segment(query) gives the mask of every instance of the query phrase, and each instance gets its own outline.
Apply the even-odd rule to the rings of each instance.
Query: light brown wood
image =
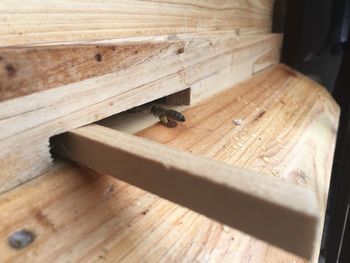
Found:
[[[200,154],[210,152],[209,157],[278,177],[287,182],[299,185],[312,189],[317,196],[321,218],[319,227],[316,247],[312,262],[318,262],[318,258],[328,193],[339,113],[339,108],[324,88],[290,68],[283,66],[279,66],[238,85],[229,92],[225,92],[212,99],[216,104],[204,103],[187,110],[190,115],[183,113],[195,123],[190,123],[191,129],[166,130],[166,136],[161,126],[153,127],[140,132],[139,136],[154,140],[181,149]],[[207,119],[201,114],[203,110],[207,116],[212,116],[219,112],[216,119],[212,117]],[[240,120],[242,124],[232,129],[235,120]],[[249,82],[251,89],[243,87]],[[173,140],[181,135],[181,141]]]
[[[277,43],[277,45],[273,47],[265,53],[263,54],[254,61],[253,70],[253,72],[254,74],[260,71],[265,69],[270,66],[276,64],[280,61],[281,50],[282,46],[280,45],[282,44],[281,41],[279,47]]]
[[[164,49],[169,48],[171,43],[160,43],[138,43],[123,45],[112,45],[104,46],[96,45],[74,46],[43,47],[21,48],[8,48],[0,49],[1,60],[0,77],[0,84],[1,90],[0,97],[0,101],[14,98],[53,88],[80,81],[85,79],[103,75],[121,70],[129,66],[145,60]]]
[[[87,0],[77,2],[66,0],[58,2],[39,0],[22,1],[16,0],[12,1],[4,0],[0,4],[0,46],[73,42],[80,42],[112,38],[120,38],[140,36],[152,36],[156,35],[215,31],[222,29],[237,29],[238,34],[251,33],[270,33],[273,1],[269,0],[254,1],[246,0],[240,1],[236,0],[228,1],[224,0],[204,1],[189,0],[167,1],[159,0],[155,1],[139,0],[111,0],[107,1]]]
[[[311,258],[313,251],[319,215],[316,202],[316,195],[309,189],[282,182],[278,179],[226,164],[174,149],[108,128],[97,125],[91,125],[70,131],[54,139],[52,151],[101,173],[108,174],[198,212],[216,220],[301,256]]]
[[[53,262],[126,262],[145,261],[150,262],[193,261],[206,261],[244,263],[262,262],[267,263],[303,263],[307,261],[287,253],[254,238],[129,185],[109,176],[101,176],[87,169],[58,164],[54,170],[0,196],[0,234],[3,241],[17,229],[26,228],[36,233],[37,238],[27,249],[13,250],[4,242],[0,242],[0,261]],[[284,66],[277,66],[255,76],[251,79],[184,111],[187,121],[173,130],[158,124],[139,132],[138,136],[163,143],[169,146],[256,171],[289,183],[309,188],[317,193],[320,215],[324,214],[339,114],[339,108],[324,88],[300,74]],[[243,119],[240,126],[233,125],[232,120]],[[317,262],[318,252],[316,247],[313,262]]]
[[[64,46],[44,46],[20,48],[4,48],[0,49],[0,101],[2,101],[58,87],[76,82],[110,73],[117,72],[133,65],[142,63],[164,51],[178,45],[178,49],[173,51],[172,56],[180,58],[179,63],[191,52],[187,47],[190,41],[196,40],[198,44],[200,42],[216,43],[218,39],[229,41],[234,44],[239,38],[235,35],[235,31],[219,31],[214,35],[199,34],[193,35],[179,35],[170,40],[165,36],[159,39],[155,38],[132,39],[123,41],[119,40],[111,40],[106,43],[96,43],[92,42],[84,45]],[[274,49],[278,54],[281,41],[280,37],[275,36],[270,42],[270,46],[265,48],[254,55],[251,60],[262,60],[259,58],[271,53]],[[267,64],[263,64],[260,68],[265,68],[279,61],[276,56],[274,59],[267,61]],[[234,64],[230,66],[232,67],[240,69],[239,65]],[[261,35],[254,38],[261,41]],[[230,74],[238,79],[238,74]],[[220,50],[215,51],[218,55]],[[155,58],[153,63],[157,63]],[[227,47],[221,47],[227,50]],[[250,37],[251,40],[255,37]]]
[[[211,220],[206,217],[139,189],[107,175],[100,176],[89,169],[58,164],[54,171],[52,171],[0,196],[1,218],[0,230],[0,234],[4,242],[0,242],[0,261],[5,262],[68,262],[172,262],[176,261],[189,262],[197,261],[242,262],[253,263],[257,262],[272,263],[306,262],[276,248],[269,246],[236,230]],[[7,237],[17,230],[23,228],[28,229],[36,234],[36,239],[31,245],[22,250],[11,249],[6,242]]]
[[[269,50],[275,45],[279,45],[282,36],[273,34],[250,36],[238,38],[227,37],[217,40],[198,38],[183,40],[171,40],[153,45],[151,51],[142,60],[126,57],[130,64],[123,62],[115,66],[115,72],[39,92],[9,100],[0,103],[0,166],[2,170],[0,177],[0,192],[5,191],[48,170],[51,164],[48,143],[50,137],[68,130],[85,125],[148,102],[186,89],[203,81],[203,90],[212,84],[205,81],[225,67],[239,67],[244,65],[244,69],[248,72],[244,75],[251,75],[253,71],[252,67],[245,67],[246,61],[253,61]],[[35,75],[35,77],[50,80],[46,76]],[[179,54],[178,50],[185,47],[184,52]],[[223,79],[225,85],[230,82]],[[82,62],[83,67],[89,65]],[[233,76],[234,84],[237,80]],[[208,97],[211,93],[205,93]]]

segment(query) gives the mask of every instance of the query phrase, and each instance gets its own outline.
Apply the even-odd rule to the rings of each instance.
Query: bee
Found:
[[[177,125],[177,121],[183,122],[185,121],[185,117],[179,112],[174,110],[168,109],[165,108],[156,104],[153,104],[151,107],[151,111],[154,115],[159,117],[161,123],[166,126],[170,128],[176,127]]]

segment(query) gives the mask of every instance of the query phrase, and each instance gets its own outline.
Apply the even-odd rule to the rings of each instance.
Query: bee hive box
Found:
[[[257,262],[306,262],[301,258],[275,247],[277,246],[316,261],[318,253],[339,113],[339,109],[324,88],[284,65],[278,65],[282,35],[270,33],[273,1],[162,1],[83,1],[78,3],[63,1],[59,4],[39,0],[22,3],[4,1],[0,3],[0,15],[3,19],[0,37],[0,128],[0,163],[2,171],[0,178],[1,261],[71,262],[100,261],[196,261]],[[89,141],[97,142],[105,129],[111,132],[113,128],[146,139],[158,149],[159,163],[165,162],[166,152],[173,156],[173,151],[181,150],[180,157],[165,166],[164,175],[175,167],[180,167],[171,179],[143,180],[144,174],[163,174],[158,166],[138,171],[140,176],[132,180],[129,171],[118,175],[118,168],[137,166],[133,158],[147,156],[138,137],[131,136],[130,147],[135,142],[136,152],[128,163],[118,163],[118,158],[103,164],[111,155],[100,155]],[[187,103],[181,110],[187,119],[172,129],[163,126],[149,113],[141,115],[129,113],[106,120],[95,133],[94,126],[80,127],[166,96],[168,103]],[[49,143],[51,137],[68,131],[84,138],[90,136],[84,151],[69,148],[70,158],[98,171],[113,167],[108,173],[199,212],[204,216],[119,180],[66,161],[52,159]],[[33,236],[32,242],[21,249],[14,249],[8,241],[16,230],[27,229]],[[204,169],[186,169],[186,165],[201,163],[203,158],[220,172],[210,174]],[[294,228],[277,231],[284,224],[288,226],[288,215],[301,219],[289,226],[305,228],[306,235],[299,238]],[[236,174],[223,185],[215,179],[228,164]],[[103,144],[118,150],[121,145],[116,145],[106,136]],[[227,198],[220,202],[220,191],[229,188]],[[96,164],[86,161],[84,154],[91,152]],[[248,193],[245,199],[237,199],[240,188]],[[248,168],[253,177],[239,177]],[[189,156],[188,163],[178,163],[182,156]],[[175,191],[182,181],[186,182],[181,192]],[[244,233],[240,230],[274,244],[268,244]],[[261,209],[270,203],[274,204],[271,210]],[[243,207],[238,204],[247,204],[252,197],[252,205]],[[206,181],[210,182],[208,190],[203,190]],[[310,201],[304,198],[310,194]]]

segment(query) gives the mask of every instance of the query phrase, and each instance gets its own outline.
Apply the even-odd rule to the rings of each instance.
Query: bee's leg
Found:
[[[172,128],[176,127],[177,126],[177,122],[174,120],[168,119],[167,127]]]
[[[164,125],[170,128],[176,127],[177,125],[176,121],[169,119],[168,118],[166,115],[161,115],[160,117],[159,115],[160,122]]]
[[[164,115],[160,115],[159,118],[161,123],[165,125],[167,125],[168,121],[168,118]]]

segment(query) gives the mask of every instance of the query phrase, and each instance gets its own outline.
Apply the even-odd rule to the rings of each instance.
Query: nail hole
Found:
[[[35,236],[31,231],[24,229],[22,230],[20,230],[12,234],[8,239],[9,244],[12,248],[16,249],[20,249],[24,248],[33,242],[35,238]]]
[[[99,62],[103,61],[102,60],[102,57],[100,53],[98,53],[95,55],[95,59]]]
[[[10,78],[11,77],[15,76],[16,72],[16,71],[15,67],[11,64],[7,64],[6,63],[5,68],[7,72],[7,74]]]
[[[179,48],[177,52],[177,54],[181,54],[185,52],[183,51],[185,51],[183,47],[181,48]]]
[[[149,211],[149,209],[147,209],[141,213],[144,215],[146,215]]]

